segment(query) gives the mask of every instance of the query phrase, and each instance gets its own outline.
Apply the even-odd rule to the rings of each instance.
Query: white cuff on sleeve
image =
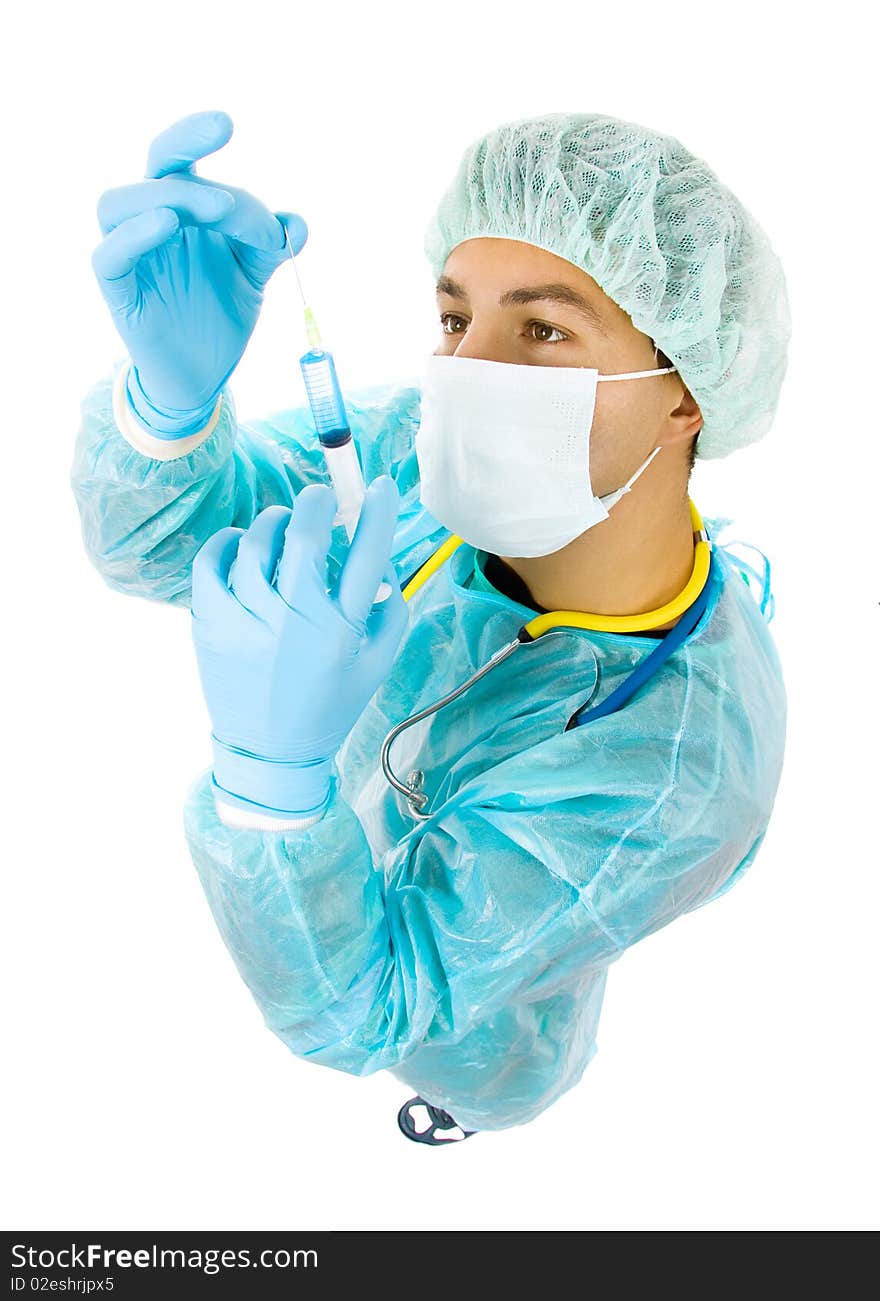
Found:
[[[279,819],[272,816],[230,805],[223,802],[215,796],[215,806],[219,819],[227,826],[239,829],[252,829],[270,831],[303,830],[319,821],[323,815],[323,811],[302,817],[287,819]]]
[[[218,397],[214,410],[208,422],[201,430],[182,438],[162,439],[149,434],[137,421],[129,410],[126,390],[127,378],[131,364],[130,360],[121,366],[114,381],[113,394],[113,416],[118,430],[130,445],[145,456],[157,460],[170,460],[179,458],[191,452],[210,436],[218,422],[222,403],[222,393]]]

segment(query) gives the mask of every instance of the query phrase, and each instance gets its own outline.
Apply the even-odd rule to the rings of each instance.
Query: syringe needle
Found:
[[[304,306],[307,306],[306,299],[300,279],[293,248],[290,240],[288,228],[286,224],[282,223],[285,235],[286,242],[291,254],[291,257]]]
[[[304,306],[304,314],[306,334],[311,348],[317,350],[321,348],[320,334],[313,313],[307,304],[298,269],[287,226],[284,225],[285,238],[291,253],[291,257]]]

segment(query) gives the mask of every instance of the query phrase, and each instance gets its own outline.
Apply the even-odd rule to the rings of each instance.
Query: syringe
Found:
[[[365,487],[361,468],[339,385],[333,355],[322,347],[319,331],[312,312],[307,305],[286,226],[285,233],[304,306],[306,331],[310,349],[299,360],[318,438],[322,447],[339,508],[333,524],[344,524],[350,543],[353,538],[365,494]],[[374,604],[381,603],[391,595],[392,587],[383,580],[377,589]]]

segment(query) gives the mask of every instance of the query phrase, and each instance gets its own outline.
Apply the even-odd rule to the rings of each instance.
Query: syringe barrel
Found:
[[[356,448],[351,434],[332,355],[324,350],[313,349],[299,359],[319,440],[322,446],[337,500],[338,512],[333,524],[344,524],[349,541],[353,538],[364,497],[364,482]],[[379,584],[373,604],[381,603],[391,595],[392,587],[384,581]]]
[[[319,441],[326,447],[339,447],[352,438],[332,355],[325,350],[310,350],[299,359]]]

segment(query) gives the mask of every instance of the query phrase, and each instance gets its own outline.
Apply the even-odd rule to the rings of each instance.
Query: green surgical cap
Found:
[[[437,278],[454,246],[473,237],[497,237],[524,241],[559,256],[586,272],[677,367],[682,379],[699,404],[704,418],[696,453],[702,459],[720,458],[763,437],[772,423],[786,366],[791,326],[785,279],[780,262],[759,224],[706,164],[674,138],[641,126],[602,115],[558,113],[502,124],[469,146],[426,231],[425,252]]]

